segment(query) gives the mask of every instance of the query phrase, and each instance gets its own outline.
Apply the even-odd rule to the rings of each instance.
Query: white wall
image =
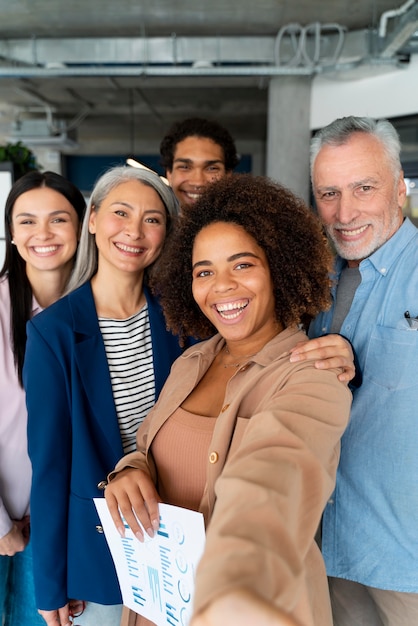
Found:
[[[418,55],[412,55],[410,63],[401,69],[393,69],[386,67],[370,65],[349,73],[322,75],[315,77],[312,84],[311,101],[310,128],[314,130],[323,127],[337,118],[350,115],[369,116],[376,118],[388,118],[414,114],[418,113]]]
[[[7,171],[0,171],[0,236],[0,269],[2,266],[4,261],[5,251],[5,243],[4,236],[5,238],[4,225],[4,208],[6,200],[12,184],[12,176],[11,172]]]

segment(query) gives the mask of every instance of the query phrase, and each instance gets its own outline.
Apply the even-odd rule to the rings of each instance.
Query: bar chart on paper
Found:
[[[115,565],[125,605],[160,626],[187,626],[190,620],[194,586],[194,578],[197,565],[204,548],[205,535],[203,517],[200,513],[164,504],[159,504],[160,520],[160,528],[152,539],[145,534],[145,540],[142,544],[133,534],[129,527],[125,524],[125,538],[120,537],[110,516],[104,499],[94,499]]]

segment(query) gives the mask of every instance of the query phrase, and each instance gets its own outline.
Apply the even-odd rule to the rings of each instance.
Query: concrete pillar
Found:
[[[310,186],[309,179],[310,109],[311,91],[311,78],[303,76],[281,76],[270,80],[269,91],[267,127],[267,153],[266,172],[268,176],[284,185],[308,202]]]

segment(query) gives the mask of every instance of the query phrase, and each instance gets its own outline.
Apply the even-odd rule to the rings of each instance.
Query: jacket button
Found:
[[[209,456],[209,461],[211,464],[215,464],[218,460],[219,457],[217,452],[211,452]]]
[[[102,480],[97,484],[97,488],[100,490],[105,490],[105,489],[107,486],[108,482],[106,480]]]
[[[104,532],[103,527],[100,525],[96,525],[96,531],[99,533],[103,534]]]
[[[225,412],[229,408],[230,404],[227,404],[223,406],[221,410],[221,412]]]

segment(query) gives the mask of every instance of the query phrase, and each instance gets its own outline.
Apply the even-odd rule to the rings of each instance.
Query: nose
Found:
[[[350,194],[346,193],[342,193],[339,198],[337,206],[336,215],[339,222],[343,224],[347,224],[353,221],[359,215],[359,211],[356,204],[356,199]]]
[[[215,277],[214,288],[215,293],[224,293],[235,289],[236,286],[236,282],[231,273],[227,271],[217,272]]]
[[[42,240],[46,240],[50,238],[53,234],[51,231],[49,222],[47,220],[46,222],[42,222],[38,223],[36,231],[36,238]]]
[[[207,182],[202,169],[200,168],[194,168],[190,171],[189,178],[189,182],[195,186],[200,188],[205,186]]]
[[[143,223],[142,219],[131,219],[126,222],[125,227],[125,234],[131,238],[132,240],[141,239],[144,237]]]

